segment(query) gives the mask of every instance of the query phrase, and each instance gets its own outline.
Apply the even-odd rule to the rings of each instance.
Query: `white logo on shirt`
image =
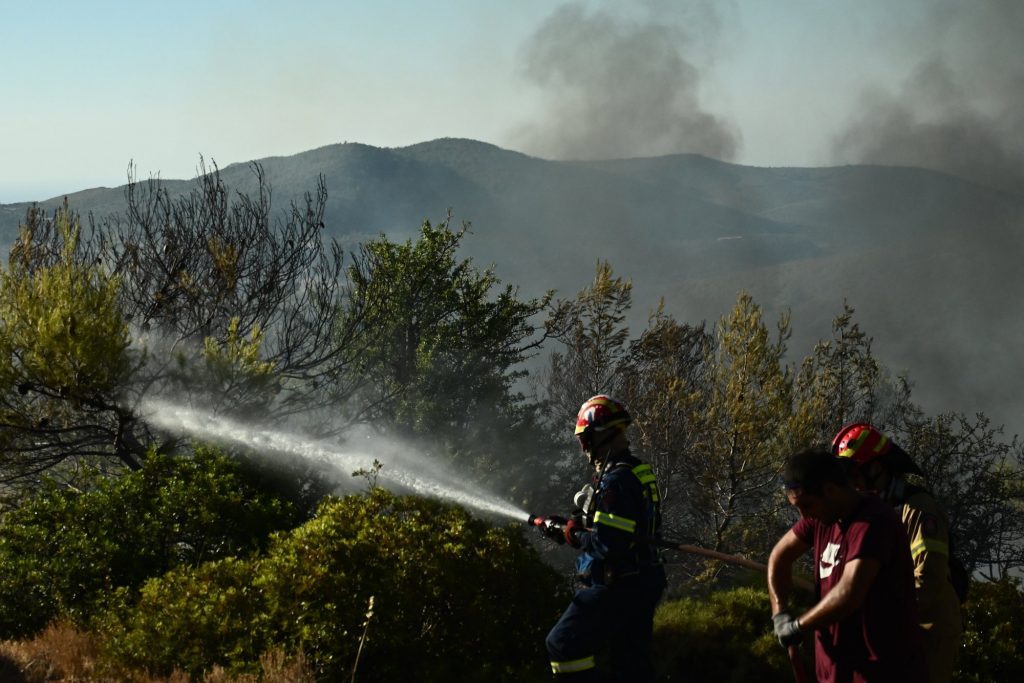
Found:
[[[819,565],[819,578],[823,579],[829,577],[832,573],[836,565],[839,560],[838,556],[838,552],[840,545],[836,543],[829,542],[824,549],[822,553]]]

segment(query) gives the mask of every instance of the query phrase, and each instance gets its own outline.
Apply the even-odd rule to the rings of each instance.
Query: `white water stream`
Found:
[[[215,443],[241,444],[261,453],[287,454],[329,467],[338,472],[339,481],[354,471],[368,468],[376,459],[383,465],[377,476],[377,483],[385,487],[388,482],[421,495],[442,499],[482,512],[526,522],[528,513],[484,490],[458,482],[455,477],[445,474],[440,466],[408,448],[402,449],[381,444],[379,448],[364,451],[344,449],[336,445],[310,439],[300,434],[258,428],[164,400],[146,400],[141,407],[145,418],[150,424],[173,433],[188,435]]]

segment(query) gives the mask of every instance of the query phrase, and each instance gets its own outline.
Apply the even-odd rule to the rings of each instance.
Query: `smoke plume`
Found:
[[[646,18],[637,21],[605,10],[590,10],[581,3],[570,3],[557,8],[529,39],[525,49],[524,76],[539,87],[545,108],[540,120],[524,125],[514,134],[517,148],[547,158],[574,159],[619,158],[693,152],[725,160],[734,158],[740,143],[739,131],[729,122],[702,109],[699,94],[701,75],[697,66],[683,56],[685,48],[694,46],[696,39],[712,40],[717,33],[714,11],[699,3],[685,6],[697,14],[679,16],[679,4],[646,2],[632,7],[644,9]],[[686,27],[699,29],[688,33]]]
[[[1024,194],[1024,61],[1020,56],[1020,39],[1024,32],[1024,4],[1013,0],[979,0],[967,3],[948,0],[931,5],[931,13],[920,26],[920,34],[898,36],[922,56],[897,93],[874,89],[864,94],[860,109],[846,129],[834,138],[833,151],[837,161],[919,166],[948,172],[997,188]]]

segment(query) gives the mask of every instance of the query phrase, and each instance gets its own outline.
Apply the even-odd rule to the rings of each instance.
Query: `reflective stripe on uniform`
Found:
[[[590,656],[576,660],[564,662],[550,661],[552,672],[556,674],[574,673],[595,668],[595,660],[594,656]]]
[[[597,511],[594,518],[595,524],[601,524],[630,533],[635,533],[636,529],[636,522],[628,518],[601,511]]]
[[[635,466],[632,471],[642,483],[646,484],[656,481],[651,466],[646,464]]]
[[[940,554],[949,557],[949,548],[948,543],[931,539],[923,539],[911,547],[912,558],[916,560],[919,555],[924,552],[930,552]]]
[[[650,465],[648,464],[641,464],[631,470],[641,483],[646,486],[653,502],[660,502],[660,497],[656,483],[656,478]]]

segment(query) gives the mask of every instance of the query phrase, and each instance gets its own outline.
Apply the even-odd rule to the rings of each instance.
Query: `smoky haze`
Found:
[[[524,48],[523,75],[540,90],[543,107],[540,117],[511,133],[517,148],[547,158],[590,160],[694,152],[725,160],[734,158],[741,144],[738,129],[728,120],[704,110],[699,97],[700,69],[684,55],[689,47],[705,52],[717,34],[718,15],[710,4],[694,3],[685,4],[645,2],[631,6],[643,14],[638,20],[610,10],[591,9],[579,2],[559,6],[535,31]],[[687,27],[700,29],[691,33]]]
[[[930,10],[915,32],[892,37],[905,42],[910,50],[921,56],[896,92],[877,87],[867,88],[849,124],[834,137],[832,153],[837,162],[917,166],[951,173],[1003,190],[1024,193],[1024,62],[1021,58],[1020,40],[1024,32],[1024,4],[1013,0],[979,0],[967,3],[944,0],[929,5]]]

